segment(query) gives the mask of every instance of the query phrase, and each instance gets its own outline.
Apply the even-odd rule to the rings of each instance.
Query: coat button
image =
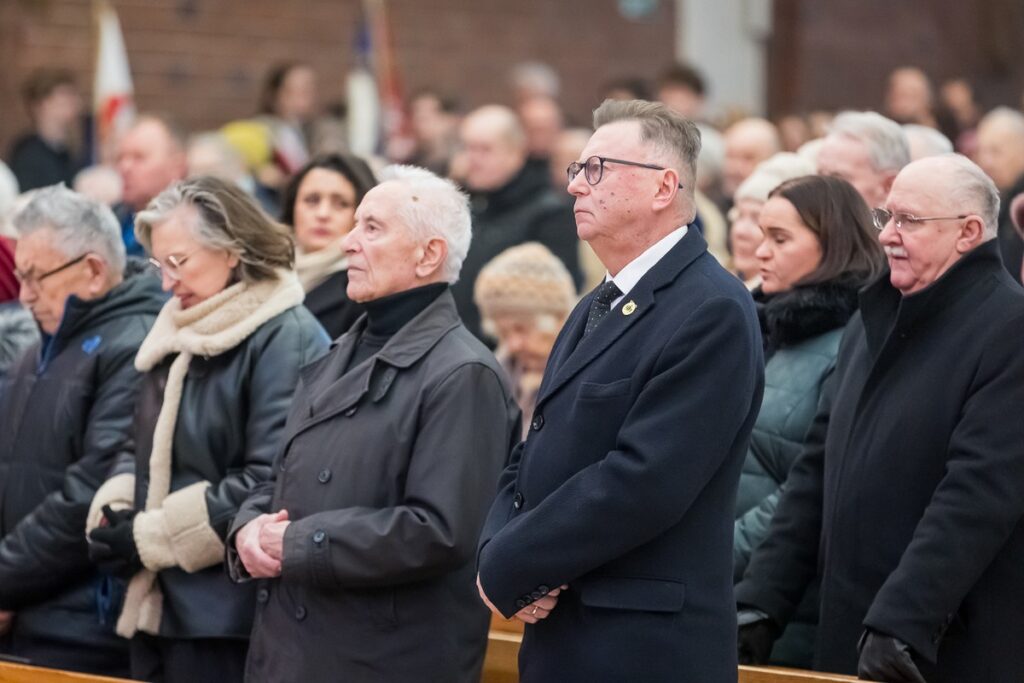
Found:
[[[296,608],[295,613],[295,617],[299,622],[305,619],[307,615],[307,611],[305,607],[300,605]]]
[[[357,411],[357,406],[354,406],[344,411],[343,415],[346,417],[351,417],[355,415]]]
[[[522,507],[523,503],[523,497],[521,492],[517,492],[514,496],[513,503],[513,508],[518,510]]]
[[[321,484],[325,484],[329,482],[332,476],[330,469],[326,468],[319,472],[317,479]]]
[[[547,595],[550,591],[549,587],[546,585],[541,585],[537,587],[537,591],[541,592],[543,595]]]
[[[316,530],[312,537],[313,542],[318,545],[322,544],[326,538],[326,533],[322,530]]]
[[[533,417],[531,424],[533,431],[540,431],[544,424],[544,418],[542,414],[538,414]]]
[[[522,598],[516,600],[515,604],[518,609],[522,609],[527,606],[525,605],[527,604]]]
[[[535,591],[531,593],[531,598],[535,601],[539,600],[545,596],[545,594],[539,591]]]
[[[256,598],[259,603],[264,603],[268,602],[269,598],[269,590],[265,588],[261,588],[257,593]]]

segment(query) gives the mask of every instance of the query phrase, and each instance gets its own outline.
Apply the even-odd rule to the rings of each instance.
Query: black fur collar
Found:
[[[766,295],[758,288],[754,293],[767,349],[773,350],[790,346],[840,327],[844,327],[858,307],[858,290],[865,284],[858,278],[848,277],[828,282],[796,287],[792,290],[774,295]]]

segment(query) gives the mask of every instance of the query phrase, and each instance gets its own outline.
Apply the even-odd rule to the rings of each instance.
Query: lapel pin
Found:
[[[625,304],[622,309],[622,313],[624,316],[628,316],[635,312],[637,307],[634,301],[631,300]]]

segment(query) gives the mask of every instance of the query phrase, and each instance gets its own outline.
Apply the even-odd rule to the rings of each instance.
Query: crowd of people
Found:
[[[409,98],[409,134],[368,158],[350,151],[343,118],[319,108],[314,69],[289,62],[270,70],[253,117],[189,135],[168,113],[142,112],[108,148],[83,146],[80,93],[69,71],[43,69],[27,79],[23,94],[34,125],[0,164],[0,656],[45,666],[153,681],[474,681],[480,678],[491,614],[526,623],[519,668],[523,681],[735,681],[737,663],[782,665],[902,683],[1022,681],[1024,665],[1013,640],[1024,623],[1024,436],[1024,358],[1014,346],[1024,326],[1024,112],[1004,105],[985,112],[962,78],[934,87],[919,68],[894,69],[881,110],[708,120],[705,83],[696,69],[675,64],[652,83],[630,78],[608,84],[586,126],[570,120],[559,103],[558,75],[541,63],[513,70],[511,105],[488,103],[466,112],[448,94],[426,89]]]

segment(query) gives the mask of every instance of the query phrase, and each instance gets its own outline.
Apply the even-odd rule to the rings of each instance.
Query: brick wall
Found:
[[[673,58],[674,2],[662,0],[653,18],[638,22],[621,17],[615,0],[390,0],[389,4],[397,57],[407,90],[429,85],[459,94],[467,106],[507,99],[506,76],[509,66],[524,59],[540,59],[554,65],[562,75],[565,104],[573,117],[586,122],[603,82],[612,77],[636,74],[652,76]],[[359,0],[111,0],[121,19],[140,108],[169,111],[195,131],[253,113],[263,75],[270,64],[282,60],[308,60],[318,71],[323,102],[341,100],[345,73],[350,66]],[[0,150],[6,150],[13,135],[28,123],[17,94],[20,81],[34,68],[48,64],[74,67],[86,92],[91,86],[94,43],[90,0],[0,0]]]

